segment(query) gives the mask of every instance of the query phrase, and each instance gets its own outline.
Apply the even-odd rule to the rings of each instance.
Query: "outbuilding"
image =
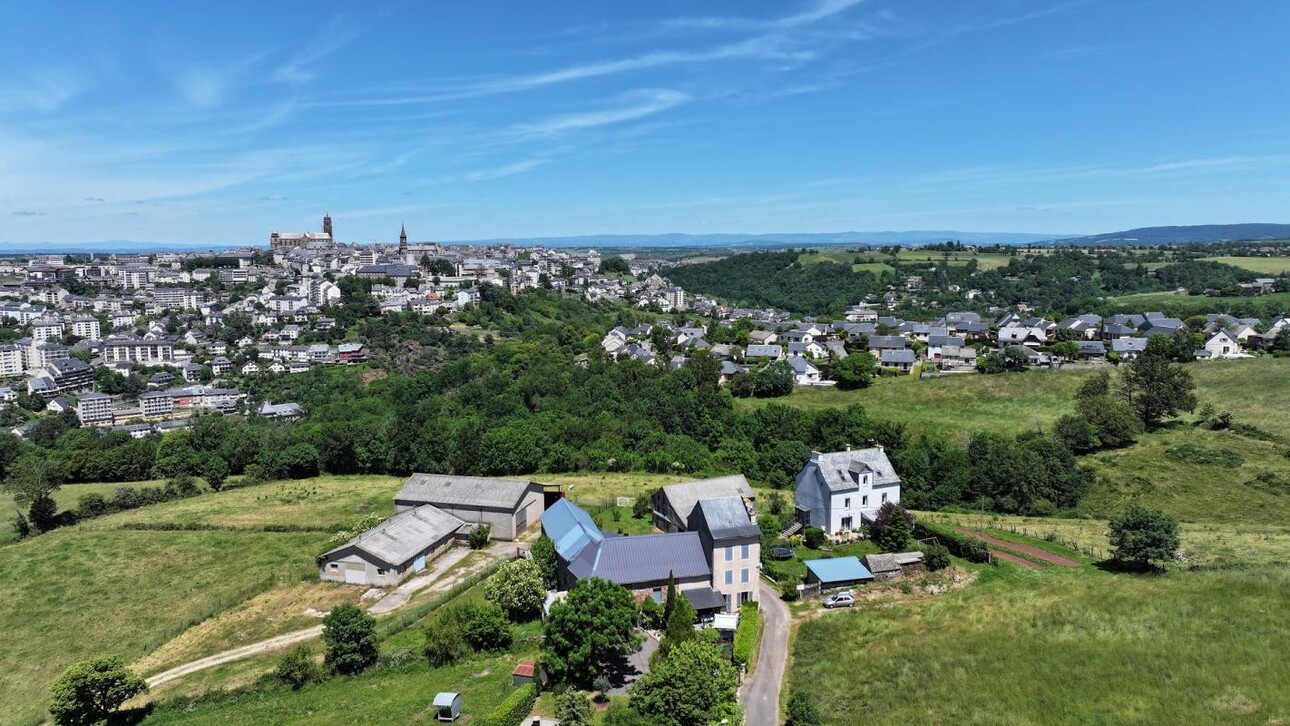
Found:
[[[868,582],[874,580],[874,575],[854,556],[836,558],[809,560],[805,562],[807,569],[806,583],[811,584],[819,584],[822,590],[841,588]]]
[[[460,717],[462,706],[462,698],[459,693],[451,692],[438,692],[434,698],[432,704],[436,715],[436,719],[441,722],[451,722]]]
[[[462,520],[433,506],[421,506],[403,511],[319,557],[318,561],[321,580],[333,582],[380,587],[397,585],[405,576],[425,569],[427,561],[451,545],[455,536],[466,525]]]
[[[398,513],[425,505],[431,505],[466,522],[489,524],[492,539],[514,540],[539,521],[544,506],[544,489],[541,484],[529,481],[418,473],[411,476],[395,496],[395,508]]]

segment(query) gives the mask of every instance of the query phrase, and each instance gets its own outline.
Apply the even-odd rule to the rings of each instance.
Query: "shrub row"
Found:
[[[756,601],[750,601],[740,606],[739,620],[733,643],[733,657],[736,667],[745,668],[749,665],[761,631],[761,622]]]
[[[986,543],[978,537],[966,536],[956,532],[950,527],[919,521],[915,527],[915,535],[919,538],[935,537],[953,554],[974,563],[991,562],[991,557]]]
[[[520,726],[526,717],[531,713],[537,698],[537,689],[535,684],[529,683],[521,687],[512,693],[487,716],[480,721],[481,726]]]

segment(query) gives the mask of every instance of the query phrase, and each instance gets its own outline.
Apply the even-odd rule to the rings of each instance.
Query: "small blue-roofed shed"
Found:
[[[852,556],[837,558],[809,560],[805,562],[807,569],[806,583],[810,584],[817,583],[824,589],[836,588],[873,581],[874,576],[857,557]]]

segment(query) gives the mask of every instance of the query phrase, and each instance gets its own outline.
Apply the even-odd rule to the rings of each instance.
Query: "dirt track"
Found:
[[[1036,547],[1012,542],[964,528],[955,528],[958,533],[980,538],[990,545],[992,554],[1007,561],[1025,565],[1034,569],[1038,567],[1034,563],[1015,555],[1020,554],[1058,566],[1072,568],[1081,567],[1080,563],[1051,553]]]

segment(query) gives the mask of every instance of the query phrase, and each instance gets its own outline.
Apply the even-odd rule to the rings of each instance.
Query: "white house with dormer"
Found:
[[[873,447],[859,450],[828,453],[814,452],[796,477],[795,501],[798,519],[808,526],[821,527],[828,535],[858,529],[863,522],[872,520],[883,503],[900,501],[900,480],[882,447]]]
[[[1203,349],[1208,351],[1210,359],[1241,357],[1245,357],[1238,341],[1225,331],[1220,330],[1210,337],[1203,345]]]

